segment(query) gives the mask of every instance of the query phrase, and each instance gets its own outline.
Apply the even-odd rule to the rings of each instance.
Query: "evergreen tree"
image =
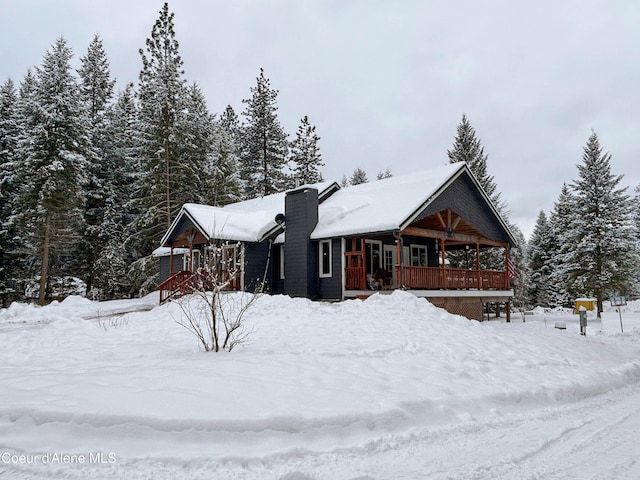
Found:
[[[139,50],[143,65],[139,78],[139,122],[143,176],[140,187],[142,214],[137,224],[138,232],[145,244],[143,249],[147,255],[168,228],[173,218],[182,205],[181,200],[175,197],[175,192],[179,190],[175,177],[183,166],[180,161],[177,129],[180,122],[179,116],[182,112],[185,93],[185,83],[183,79],[182,60],[179,53],[179,44],[175,37],[173,13],[169,13],[168,4],[165,3],[152,29],[151,36],[146,42],[146,51]]]
[[[464,113],[461,121],[457,128],[457,133],[451,150],[446,151],[451,163],[466,162],[470,169],[489,198],[503,218],[508,222],[508,213],[505,205],[501,198],[494,181],[494,177],[488,174],[487,163],[488,157],[484,152],[484,148],[476,135],[476,131],[471,125]],[[500,249],[496,248],[484,249],[480,256],[481,267],[485,269],[500,270],[504,268],[504,256]],[[463,267],[466,260],[462,254],[453,251],[448,253],[448,258],[452,267]]]
[[[384,172],[380,171],[381,172],[378,172],[376,179],[379,180],[383,179],[390,178],[393,176],[391,171],[388,167]]]
[[[526,241],[522,232],[516,225],[508,225],[518,243],[511,248],[509,252],[509,260],[513,263],[514,269],[514,275],[511,280],[514,293],[513,303],[523,311],[531,303],[531,298],[529,292],[531,285],[531,277],[528,265],[529,261]]]
[[[598,318],[603,310],[603,300],[606,294],[628,294],[632,289],[637,271],[639,259],[635,244],[637,233],[633,218],[633,203],[625,188],[618,187],[622,177],[611,173],[611,155],[603,153],[597,136],[594,131],[589,138],[583,152],[583,163],[578,165],[579,178],[574,181],[575,203],[574,216],[568,231],[568,242],[572,247],[566,254],[565,258],[568,268],[569,283],[572,290],[587,295],[594,295],[597,301]]]
[[[85,228],[82,239],[77,248],[79,271],[84,276],[87,287],[87,293],[91,291],[94,279],[94,266],[109,234],[109,230],[103,231],[110,226],[103,221],[107,198],[112,195],[111,191],[114,187],[113,169],[107,160],[109,149],[113,145],[108,136],[105,113],[112,98],[115,81],[110,78],[109,64],[100,37],[95,35],[85,56],[81,58],[81,67],[78,71],[80,78],[79,92],[89,116],[90,124],[90,135],[93,151],[87,174],[86,199],[84,214]]]
[[[243,115],[246,121],[242,130],[242,144],[241,165],[242,177],[246,188],[245,192],[246,198],[253,198],[268,195],[285,189],[291,184],[284,170],[288,151],[287,136],[281,126],[277,116],[277,99],[278,91],[271,88],[269,80],[265,76],[261,67],[256,86],[251,88],[252,98],[242,100],[246,107]]]
[[[5,307],[17,295],[19,282],[19,275],[22,269],[21,255],[19,253],[19,237],[15,217],[18,207],[15,201],[19,186],[16,171],[18,167],[16,152],[20,134],[20,127],[18,119],[17,93],[13,81],[9,78],[0,89],[0,306]]]
[[[464,113],[461,121],[457,128],[457,132],[452,149],[447,151],[450,163],[466,162],[473,173],[488,196],[497,208],[499,212],[504,213],[505,207],[501,199],[494,180],[494,177],[488,174],[487,163],[488,157],[484,152],[484,148],[476,135],[476,131],[471,125]]]
[[[342,188],[346,188],[349,186],[349,182],[346,176],[346,175],[343,174],[343,175],[339,183],[339,184]]]
[[[105,299],[120,298],[124,295],[131,293],[131,283],[128,277],[128,266],[142,255],[137,239],[133,234],[132,226],[136,217],[139,213],[139,206],[135,202],[136,197],[134,190],[141,172],[138,148],[138,133],[136,125],[137,114],[132,83],[128,84],[123,92],[119,93],[114,104],[109,106],[105,114],[106,135],[109,140],[105,160],[111,175],[111,186],[105,197],[103,224],[99,232],[101,247],[95,265],[95,289],[94,298]]]
[[[549,247],[554,244],[551,240],[551,227],[544,211],[540,211],[538,218],[529,243],[529,268],[531,272],[531,283],[530,294],[533,306],[554,307],[553,290],[551,283],[551,277],[553,266],[553,253]]]
[[[53,46],[44,56],[41,68],[37,68],[35,91],[26,108],[27,123],[25,128],[26,136],[23,141],[25,189],[21,199],[24,223],[34,235],[34,257],[39,260],[40,268],[39,304],[44,304],[52,268],[57,275],[69,274],[70,252],[83,227],[82,216],[87,165],[87,156],[90,151],[87,117],[79,98],[77,81],[72,74],[70,64],[72,52],[64,38],[59,38]]]
[[[568,234],[572,220],[575,214],[575,199],[568,185],[564,184],[548,220],[549,228],[549,237],[547,246],[549,270],[550,274],[549,281],[550,306],[570,306],[574,295],[570,290],[569,286],[567,265],[565,259],[567,254],[574,246],[568,243]]]
[[[361,184],[369,182],[368,181],[367,175],[365,171],[359,167],[357,167],[352,174],[349,180],[349,184],[352,185],[356,185]]]
[[[240,166],[240,125],[239,120],[232,107],[228,105],[216,126],[217,134],[215,147],[215,155],[212,178],[213,183],[210,203],[216,206],[221,206],[242,200],[242,194],[244,187],[241,179]]]
[[[297,133],[296,139],[291,143],[291,155],[290,160],[293,165],[293,172],[294,176],[300,184],[311,184],[323,181],[320,171],[320,167],[324,166],[319,149],[318,142],[320,138],[315,132],[316,127],[310,125],[308,118],[306,114],[301,120]]]
[[[214,138],[215,133],[214,120],[209,113],[205,98],[199,86],[194,83],[185,92],[182,115],[178,117],[177,125],[178,149],[180,168],[173,173],[172,192],[174,197],[181,207],[183,203],[210,203],[211,192],[213,188]]]

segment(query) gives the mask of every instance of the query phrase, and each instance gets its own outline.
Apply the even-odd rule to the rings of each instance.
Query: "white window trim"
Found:
[[[319,243],[319,254],[318,258],[319,264],[319,278],[327,278],[332,277],[332,244],[331,240],[321,240]],[[329,261],[329,272],[323,272],[323,246],[324,244],[328,245]]]
[[[415,244],[411,244],[410,247],[410,260],[409,264],[412,266],[421,266],[419,265],[413,265],[413,249],[416,248],[424,251],[425,257],[424,255],[426,266],[428,265],[428,248],[424,245]]]

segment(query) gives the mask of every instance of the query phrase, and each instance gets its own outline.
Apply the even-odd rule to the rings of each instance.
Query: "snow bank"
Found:
[[[578,336],[577,325],[568,321],[568,330],[558,331],[537,318],[526,323],[476,322],[448,313],[408,293],[399,291],[389,295],[375,295],[366,300],[324,303],[278,296],[261,296],[247,315],[246,325],[252,332],[249,343],[229,353],[204,353],[193,336],[175,322],[183,314],[177,302],[155,307],[156,294],[144,299],[98,303],[76,296],[46,307],[18,304],[0,312],[0,435],[5,445],[27,452],[104,450],[116,452],[119,456],[164,455],[224,457],[238,451],[246,455],[276,454],[303,446],[321,451],[366,442],[372,433],[405,431],[417,425],[442,425],[505,414],[540,405],[570,402],[640,380],[640,325],[621,335],[591,326],[587,337]]]

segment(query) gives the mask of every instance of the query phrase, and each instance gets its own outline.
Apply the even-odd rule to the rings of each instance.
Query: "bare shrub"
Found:
[[[180,325],[195,335],[204,350],[217,352],[221,350],[232,351],[234,347],[245,342],[251,332],[245,328],[244,321],[246,313],[255,302],[261,292],[261,286],[253,293],[233,290],[241,286],[243,251],[242,245],[225,243],[206,247],[204,264],[192,278],[186,288],[188,294],[176,300],[181,309],[181,317],[173,319]]]

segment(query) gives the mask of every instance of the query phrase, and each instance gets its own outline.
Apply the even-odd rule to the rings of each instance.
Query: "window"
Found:
[[[427,250],[426,246],[415,245],[411,245],[411,266],[427,266]]]
[[[332,257],[331,240],[324,240],[319,242],[319,277],[332,277]]]
[[[382,266],[382,242],[374,240],[365,240],[367,263],[367,274],[373,274],[379,270]]]

